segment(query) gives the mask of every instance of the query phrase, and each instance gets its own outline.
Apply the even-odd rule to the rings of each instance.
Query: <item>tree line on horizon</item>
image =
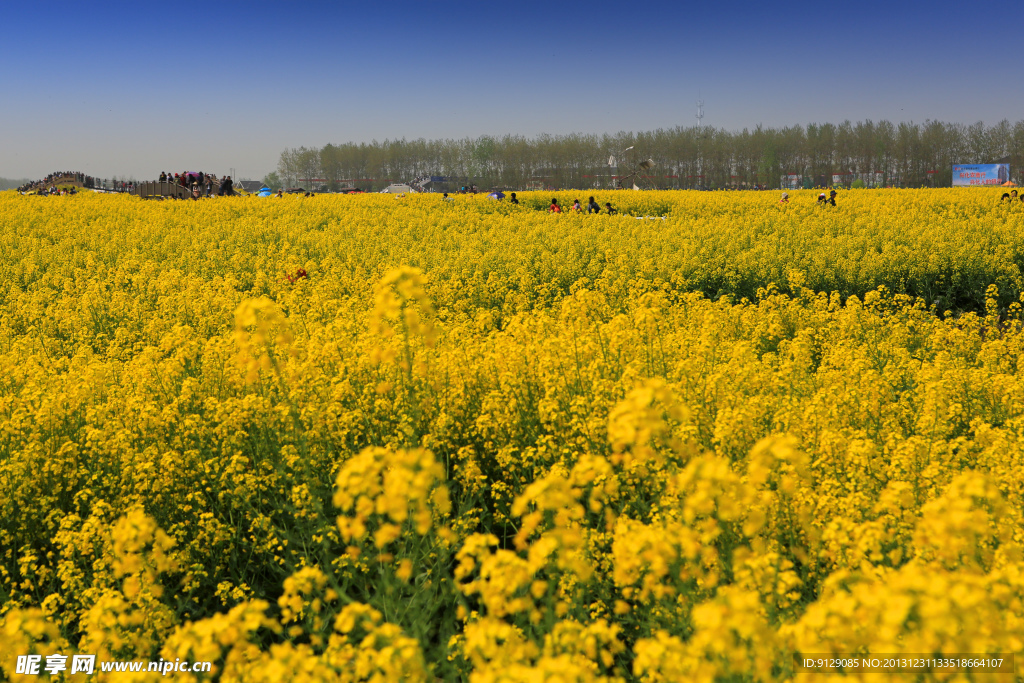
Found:
[[[0,177],[0,191],[15,189],[22,186],[31,181],[29,178],[8,178]]]
[[[664,189],[780,187],[786,181],[807,187],[848,186],[950,187],[953,164],[1009,162],[1013,179],[1019,184],[1024,176],[1024,121],[964,124],[928,120],[923,123],[864,120],[773,128],[759,126],[737,132],[709,127],[678,127],[637,133],[541,135],[533,138],[515,135],[454,139],[400,139],[284,149],[275,171],[263,180],[272,186],[380,189],[389,184],[433,177],[446,179],[432,183],[436,189],[453,189],[474,184],[483,189],[609,188],[636,169],[638,164],[650,158],[655,165],[625,182]]]

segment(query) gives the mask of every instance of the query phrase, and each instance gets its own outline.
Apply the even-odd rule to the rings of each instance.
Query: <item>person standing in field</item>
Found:
[[[549,207],[549,212],[554,213],[562,213],[562,209],[557,202],[557,198],[552,198],[551,203]]]
[[[512,192],[510,196],[510,203],[516,205],[520,204],[518,198],[517,200],[516,194],[515,192]]]
[[[782,204],[788,204],[789,202],[789,198],[788,193],[784,192],[783,192],[779,203]]]
[[[609,215],[614,215],[618,213],[618,211],[612,207],[612,205],[608,201],[605,206],[607,211],[608,216]]]
[[[594,195],[589,198],[587,213],[592,213],[596,214],[600,213],[601,209],[599,204],[595,200]]]

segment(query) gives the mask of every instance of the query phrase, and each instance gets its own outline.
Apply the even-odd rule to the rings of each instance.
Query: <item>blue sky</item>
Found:
[[[283,148],[387,139],[620,132],[693,125],[697,95],[705,101],[705,124],[729,129],[857,120],[992,122],[1024,119],[1020,12],[1009,5],[976,6],[960,2],[788,2],[568,2],[466,3],[462,2],[308,3],[33,3],[0,1],[0,177],[37,177],[55,170],[82,170],[98,176],[154,177],[162,170],[200,170],[257,178],[274,169]]]

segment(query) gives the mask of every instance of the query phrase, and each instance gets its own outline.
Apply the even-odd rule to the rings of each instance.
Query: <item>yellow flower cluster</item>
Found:
[[[381,448],[369,448],[344,463],[336,478],[333,503],[342,513],[337,520],[342,539],[347,542],[358,541],[367,535],[369,523],[374,520],[373,542],[378,550],[383,550],[406,533],[413,533],[424,536],[430,533],[436,521],[443,523],[451,509],[447,489],[443,483],[445,477],[443,469],[430,452],[422,449],[392,451]]]
[[[212,672],[175,674],[183,681],[744,681],[813,680],[795,664],[804,655],[1024,653],[1024,214],[988,189],[846,191],[828,208],[799,191],[783,206],[769,193],[599,193],[620,215],[548,214],[549,194],[521,193],[519,207],[478,197],[358,196],[150,203],[123,196],[26,197],[0,192],[0,483],[0,672],[14,679],[18,655],[95,654],[101,659],[210,661]],[[160,680],[160,674],[96,673],[95,680]],[[905,680],[897,675],[852,673],[846,678]]]

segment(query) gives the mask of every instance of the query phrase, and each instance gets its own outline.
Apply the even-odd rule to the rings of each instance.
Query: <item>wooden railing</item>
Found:
[[[135,190],[131,193],[142,198],[164,198],[187,199],[192,198],[192,192],[190,187],[186,187],[177,183],[156,181],[137,183]],[[202,195],[205,195],[205,186],[201,189]]]

